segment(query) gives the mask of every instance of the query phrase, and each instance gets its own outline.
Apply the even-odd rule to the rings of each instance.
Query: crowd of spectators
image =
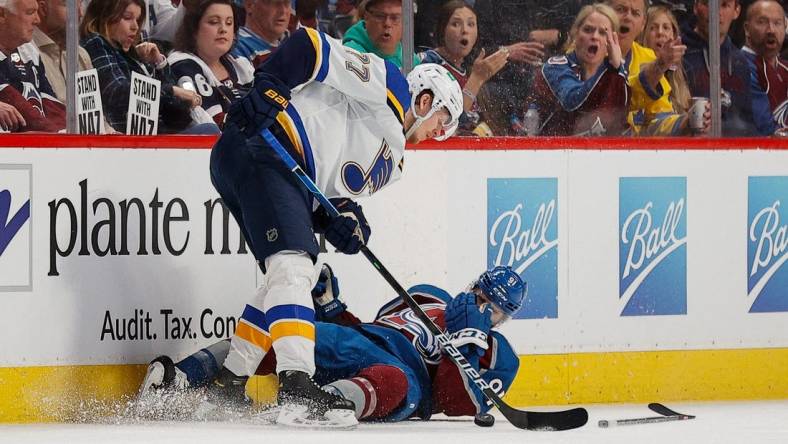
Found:
[[[783,0],[720,0],[721,96],[710,97],[708,0],[566,0],[415,0],[413,64],[440,63],[458,79],[464,94],[464,111],[458,134],[482,136],[703,135],[710,131],[710,101],[720,101],[723,136],[788,135],[788,63],[783,57],[787,22]],[[97,69],[105,120],[102,133],[125,133],[132,72],[161,81],[159,133],[218,133],[231,103],[242,96],[253,83],[254,71],[297,27],[315,27],[359,51],[371,53],[403,67],[403,13],[402,0],[80,0],[78,70]],[[65,131],[66,72],[66,0],[0,0],[0,132]]]

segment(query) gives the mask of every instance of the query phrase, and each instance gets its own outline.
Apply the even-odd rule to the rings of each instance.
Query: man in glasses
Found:
[[[360,5],[363,19],[347,30],[343,38],[343,44],[364,53],[373,53],[385,60],[390,61],[402,69],[403,61],[402,47],[401,40],[403,31],[402,0],[370,0]],[[413,67],[419,63],[414,55]]]
[[[398,421],[413,417],[429,419],[432,414],[441,413],[451,416],[472,416],[490,410],[485,397],[451,360],[443,356],[435,337],[399,296],[383,305],[372,322],[363,323],[350,312],[340,298],[338,281],[329,265],[323,265],[320,277],[312,293],[317,318],[316,379],[325,390],[353,401],[355,419],[378,421]],[[453,299],[446,291],[431,285],[419,285],[409,288],[409,293],[435,324],[449,335],[453,343],[497,393],[502,395],[510,386],[518,370],[519,360],[506,338],[495,329],[519,312],[525,299],[527,287],[518,274],[509,267],[497,266],[483,273]],[[156,392],[171,393],[180,389],[201,387],[217,376],[217,366],[229,349],[228,341],[220,341],[175,364],[167,357],[159,357],[151,363],[142,391],[145,398],[155,398]],[[259,375],[271,374],[276,364],[276,355],[270,351],[257,369]],[[301,425],[344,426],[340,421],[310,421]]]

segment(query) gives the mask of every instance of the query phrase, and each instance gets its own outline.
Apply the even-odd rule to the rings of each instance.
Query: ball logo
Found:
[[[622,316],[686,314],[686,246],[687,242],[686,227],[686,177],[665,178],[620,178],[619,187],[619,294]]]
[[[558,211],[557,178],[514,178],[510,179],[487,179],[487,206],[488,210],[487,227],[487,264],[489,268],[500,265],[510,266],[528,283],[529,291],[522,310],[515,315],[516,318],[536,319],[541,318],[557,318],[558,314]]]
[[[749,177],[748,189],[747,270],[749,312],[781,312],[788,311],[788,266],[784,266],[788,256],[788,226],[785,207],[788,202],[788,177]]]
[[[29,165],[0,165],[0,291],[28,291],[32,289],[32,264],[31,243],[32,235],[30,226],[31,212],[31,174]]]

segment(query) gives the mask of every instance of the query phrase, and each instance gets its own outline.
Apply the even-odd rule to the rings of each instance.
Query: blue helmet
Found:
[[[490,301],[498,307],[509,317],[511,317],[520,310],[524,302],[527,292],[527,285],[511,267],[507,266],[497,266],[492,269],[482,273],[476,282],[475,287],[479,288]]]

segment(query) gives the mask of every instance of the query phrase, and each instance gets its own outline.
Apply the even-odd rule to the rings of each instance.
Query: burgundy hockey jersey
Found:
[[[40,54],[37,47],[32,43],[27,43],[20,46],[8,56],[0,51],[0,100],[15,107],[22,114],[27,124],[16,131],[38,131],[55,132],[65,129],[65,106],[58,101],[45,75],[45,69],[40,59]]]
[[[581,76],[582,68],[574,52],[562,56],[551,57],[536,76],[533,93],[526,105],[535,104],[541,116],[541,135],[552,136],[612,136],[621,135],[628,131],[627,116],[630,93],[626,63],[622,63],[617,70],[605,61],[591,78],[583,80]]]

